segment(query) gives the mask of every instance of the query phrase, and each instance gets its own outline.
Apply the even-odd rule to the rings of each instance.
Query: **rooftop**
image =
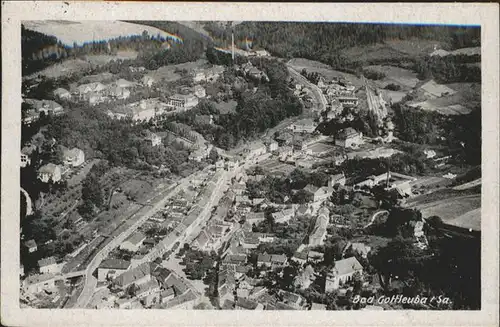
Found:
[[[333,270],[335,272],[339,275],[345,275],[362,269],[363,267],[355,257],[350,257],[348,258],[336,261]]]
[[[136,245],[143,241],[146,237],[142,232],[138,231],[136,231],[128,237],[125,241],[125,242],[129,242],[135,245]]]
[[[51,256],[52,257],[43,258],[39,260],[38,261],[38,265],[41,267],[50,266],[48,265],[56,264],[56,260],[55,257]]]
[[[108,269],[114,269],[125,270],[129,268],[130,266],[130,262],[125,260],[117,259],[107,259],[102,262],[99,266],[99,268]]]
[[[149,263],[143,263],[119,275],[115,280],[116,284],[120,286],[126,286],[150,274],[151,272],[151,268]]]

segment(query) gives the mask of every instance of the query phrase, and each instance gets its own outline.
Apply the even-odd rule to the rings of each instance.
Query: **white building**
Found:
[[[52,255],[51,257],[44,258],[39,260],[38,262],[39,268],[41,274],[51,274],[60,272],[60,268],[55,259]]]
[[[53,93],[56,98],[62,100],[70,100],[71,98],[71,93],[67,90],[63,88],[57,88]]]
[[[177,94],[168,98],[167,102],[167,106],[168,106],[175,109],[176,110],[188,110],[192,108],[198,104],[198,99],[196,96],[192,95],[187,95]]]
[[[331,292],[339,288],[343,284],[352,280],[355,273],[359,273],[362,277],[363,267],[355,257],[350,257],[342,260],[335,261],[335,265],[331,272],[327,276],[325,287],[325,292]]]
[[[150,131],[146,137],[145,136],[146,141],[152,145],[153,147],[157,146],[161,144],[161,137],[160,137],[156,134],[151,132]]]
[[[200,85],[195,85],[194,90],[194,95],[198,98],[204,98],[206,97],[206,93],[205,88]]]
[[[350,127],[340,132],[338,136],[335,140],[335,144],[342,147],[347,148],[355,148],[359,147],[359,145],[363,144],[363,136],[361,132],[357,132],[357,131]]]
[[[79,166],[83,164],[85,160],[84,152],[76,147],[72,149],[65,149],[63,152],[64,164],[67,165],[75,167]]]
[[[52,163],[49,163],[39,168],[37,176],[42,182],[47,183],[50,181],[54,182],[58,182],[61,178],[61,167]]]

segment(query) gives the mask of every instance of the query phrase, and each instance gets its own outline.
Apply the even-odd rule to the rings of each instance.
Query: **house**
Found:
[[[339,288],[343,284],[352,280],[355,273],[363,274],[363,267],[355,257],[350,257],[342,260],[335,261],[335,266],[327,276],[326,281],[325,288],[325,292],[331,292]]]
[[[36,148],[36,146],[32,145],[28,146],[26,146],[21,149],[21,167],[25,167],[31,165],[31,156],[33,152]]]
[[[32,253],[37,251],[37,245],[35,241],[35,240],[32,239],[25,242],[24,245],[27,249],[29,253]]]
[[[175,297],[175,293],[173,288],[167,288],[160,293],[161,303],[165,303],[171,300]]]
[[[160,285],[156,279],[151,279],[148,281],[137,285],[138,287],[135,291],[135,296],[141,299],[141,298],[145,298],[153,294],[157,294],[159,300]]]
[[[257,224],[261,222],[266,220],[265,213],[263,212],[251,212],[246,215],[245,219],[248,223],[253,224]]]
[[[229,299],[234,298],[233,293],[233,292],[235,288],[235,283],[236,283],[234,275],[232,272],[226,270],[220,273],[219,272],[218,285],[218,293],[220,298],[223,299]]]
[[[324,259],[324,253],[319,252],[311,250],[307,254],[307,260],[310,262],[316,262],[314,263],[322,262]]]
[[[424,153],[426,156],[426,158],[430,159],[435,157],[437,155],[435,151],[434,150],[430,150],[426,149],[425,151],[424,149]]]
[[[282,254],[280,255],[273,254],[270,258],[271,268],[274,269],[276,268],[285,266],[287,263],[287,259],[286,255]]]
[[[307,215],[312,213],[312,208],[306,204],[303,204],[299,205],[296,211],[296,215]]]
[[[327,187],[319,187],[319,188],[311,184],[309,184],[304,188],[304,192],[305,191],[312,194],[313,196],[313,201],[315,202],[319,201],[323,201],[327,199],[332,195],[333,191],[331,188]]]
[[[153,77],[146,75],[142,77],[141,82],[143,85],[149,87],[150,89],[155,81],[155,79]]]
[[[126,99],[130,97],[131,93],[126,87],[116,86],[118,85],[113,85],[108,87],[104,93],[106,96],[117,99]]]
[[[245,236],[243,240],[240,242],[241,246],[245,249],[256,249],[260,243],[259,238],[254,235],[248,235],[250,236]]]
[[[454,90],[442,84],[437,84],[434,80],[430,80],[422,85],[420,88],[424,93],[426,96],[432,99],[437,98],[448,95],[452,95],[456,93]]]
[[[39,115],[42,111],[46,116],[51,115],[59,115],[63,113],[64,111],[61,105],[54,101],[48,100],[47,100],[25,99],[24,102],[29,105],[33,107],[37,112]]]
[[[76,92],[79,96],[81,99],[85,94],[92,93],[100,93],[107,89],[107,86],[99,82],[92,82],[94,83],[83,84],[77,87]]]
[[[277,150],[278,150],[278,142],[271,140],[272,141],[267,141],[263,143],[267,146],[266,147],[267,152],[273,152]]]
[[[117,276],[127,271],[130,266],[130,261],[123,260],[117,259],[107,259],[100,264],[98,268],[98,281],[105,281],[108,279],[113,279]]]
[[[165,280],[163,284],[164,289],[165,288],[171,288],[174,290],[175,296],[176,297],[187,294],[190,290],[189,286],[179,277],[173,273],[171,273]]]
[[[70,100],[71,98],[71,93],[67,90],[63,88],[57,88],[53,93],[54,97],[61,100]]]
[[[296,251],[291,259],[291,260],[302,265],[306,263],[307,262],[308,254],[306,251]]]
[[[324,304],[317,303],[313,302],[311,306],[311,309],[309,310],[326,310],[326,307],[328,307]]]
[[[340,132],[338,136],[335,140],[335,144],[342,147],[347,148],[355,148],[359,147],[359,145],[363,144],[363,136],[361,132],[357,132],[357,131],[350,127],[349,127]]]
[[[376,176],[374,175],[368,177],[367,179],[355,184],[353,189],[358,189],[364,186],[371,188],[372,187],[379,184],[381,182],[385,180],[389,180],[391,178],[391,174],[392,173],[388,172],[386,173],[380,174]]]
[[[316,124],[313,119],[307,118],[298,121],[289,126],[288,129],[289,129],[296,133],[313,133],[316,129]]]
[[[136,231],[127,238],[124,242],[120,244],[120,249],[125,250],[132,252],[137,252],[139,248],[143,245],[143,241],[147,238],[146,237],[142,232]]]
[[[20,264],[20,277],[24,277],[25,273],[24,269],[24,265],[22,264]]]
[[[205,88],[200,85],[195,85],[194,88],[194,95],[198,98],[204,98],[206,97],[206,93]]]
[[[154,147],[159,145],[162,143],[162,139],[157,134],[150,132],[148,132],[145,138],[146,141]]]
[[[345,174],[343,173],[339,174],[336,174],[331,176],[328,182],[328,187],[331,188],[335,185],[338,184],[342,186],[345,186],[346,180]]]
[[[291,133],[293,132],[280,132],[278,136],[275,137],[275,139],[280,147],[292,144],[294,137],[295,136]],[[290,129],[292,129],[292,127],[287,128]]]
[[[235,268],[236,266],[245,265],[247,261],[247,256],[244,254],[230,254],[225,257],[223,261],[223,266],[226,267],[230,267]]]
[[[47,183],[50,181],[54,183],[60,181],[62,172],[61,170],[61,166],[51,163],[44,165],[38,170],[37,178],[42,181],[42,182]]]
[[[137,285],[148,282],[151,278],[151,268],[150,263],[146,262],[135,267],[130,269],[119,275],[114,279],[114,284],[119,288],[123,290],[127,289],[132,283]]]
[[[173,109],[182,111],[183,110],[188,110],[192,108],[198,104],[198,98],[195,96],[191,94],[185,95],[180,94],[176,94],[168,98],[167,102],[167,106],[173,108]]]
[[[260,266],[271,267],[271,255],[270,255],[266,253],[262,253],[264,254],[259,254],[257,260],[257,265]]]
[[[55,288],[55,278],[54,274],[34,274],[36,275],[31,275],[24,279],[22,283],[23,290],[28,293],[32,294],[36,294],[46,290],[48,291]]]
[[[292,218],[293,218],[295,214],[295,210],[292,208],[288,209],[286,209],[278,212],[272,213],[272,216],[275,222],[278,223],[283,223],[287,222]]]
[[[357,106],[359,101],[357,97],[351,96],[341,96],[336,99],[342,104],[343,107],[348,107],[350,108],[355,107]]]
[[[38,260],[38,264],[39,268],[41,274],[47,274],[56,273],[60,272],[60,268],[57,264],[55,257],[51,256],[52,257],[49,257]]]
[[[63,154],[64,165],[70,165],[68,166],[76,167],[82,165],[85,161],[85,159],[84,152],[76,147],[72,149],[64,149]]]
[[[133,82],[121,78],[119,79],[113,83],[112,84],[118,87],[123,88],[130,88],[134,87],[138,85],[137,83]]]
[[[249,146],[246,150],[247,155],[247,159],[255,159],[262,155],[266,153],[267,150],[265,145],[261,142],[258,141],[249,145]]]
[[[191,244],[194,250],[195,249],[202,250],[206,250],[210,248],[210,244],[212,241],[206,230],[202,230],[196,238]]]
[[[300,295],[295,293],[284,291],[280,291],[279,295],[283,298],[282,303],[284,303],[295,308],[296,309],[301,309],[304,304],[306,304],[306,300]]]

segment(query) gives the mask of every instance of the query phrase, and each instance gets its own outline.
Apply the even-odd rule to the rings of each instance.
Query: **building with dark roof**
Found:
[[[123,260],[117,259],[107,259],[100,264],[98,268],[98,281],[104,281],[107,279],[112,279],[128,270],[130,266],[130,261]]]

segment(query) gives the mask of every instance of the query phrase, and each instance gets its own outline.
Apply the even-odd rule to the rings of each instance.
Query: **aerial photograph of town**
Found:
[[[58,309],[310,310],[481,310],[481,26],[314,22],[218,21],[94,21],[40,20],[21,23],[22,87],[20,165],[20,224],[19,301],[21,308]]]

